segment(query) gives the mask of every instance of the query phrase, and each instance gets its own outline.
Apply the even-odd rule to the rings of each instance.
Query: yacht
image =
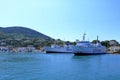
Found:
[[[98,42],[98,36],[97,38],[97,42],[98,43],[94,44],[89,41],[85,41],[85,36],[86,34],[83,35],[83,40],[81,41],[77,41],[75,46],[73,46],[73,53],[76,55],[92,55],[105,54],[106,52],[106,48],[105,47],[101,45],[102,44]]]

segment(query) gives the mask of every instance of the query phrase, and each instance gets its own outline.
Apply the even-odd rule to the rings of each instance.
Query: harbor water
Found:
[[[100,55],[82,56],[74,56],[74,54],[51,54],[33,53],[11,53],[9,54],[0,54],[0,80],[120,80],[120,55],[118,54],[110,54]]]

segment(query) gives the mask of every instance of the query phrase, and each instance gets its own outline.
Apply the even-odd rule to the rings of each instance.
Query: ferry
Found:
[[[52,47],[44,47],[44,49],[46,53],[72,53],[72,45],[67,45],[61,46],[54,44],[52,45],[50,46]]]
[[[73,53],[76,55],[92,55],[105,54],[106,52],[106,47],[102,46],[101,43],[98,42],[98,36],[97,38],[97,42],[98,43],[94,44],[89,41],[85,41],[85,36],[86,34],[83,35],[83,40],[81,41],[77,41],[75,46],[73,46]]]

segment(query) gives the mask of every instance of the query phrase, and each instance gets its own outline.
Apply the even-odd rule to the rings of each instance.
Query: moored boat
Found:
[[[105,47],[101,45],[102,44],[98,42],[98,36],[97,38],[97,42],[98,43],[94,44],[89,41],[85,41],[85,35],[84,33],[83,40],[81,41],[77,41],[77,43],[74,47],[73,45],[73,53],[76,55],[96,55],[105,54],[106,52],[106,48]]]
[[[72,53],[72,45],[67,45],[61,46],[57,45],[53,44],[55,45],[51,45],[51,47],[44,47],[45,52],[48,53]]]

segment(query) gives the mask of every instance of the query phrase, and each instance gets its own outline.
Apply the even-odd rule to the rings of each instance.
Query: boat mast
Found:
[[[83,41],[85,41],[85,37],[86,33],[84,33],[83,37]]]
[[[97,44],[98,42],[99,44],[98,39],[99,38],[97,34]]]

